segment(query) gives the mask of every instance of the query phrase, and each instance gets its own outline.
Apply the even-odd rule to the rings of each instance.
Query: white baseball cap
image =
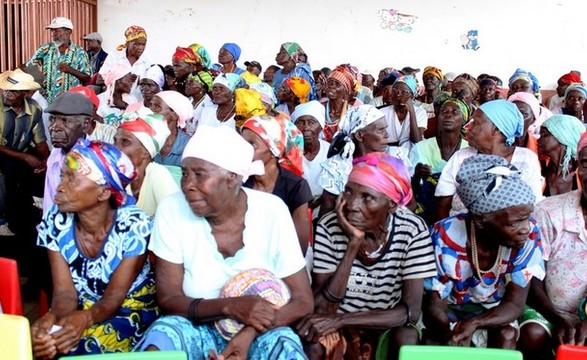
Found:
[[[92,32],[83,37],[83,40],[96,40],[100,42],[100,44],[103,40],[103,39],[100,33],[96,32]]]
[[[46,29],[50,29],[65,28],[72,30],[73,30],[73,25],[70,19],[63,17],[54,17],[50,24],[46,26]]]

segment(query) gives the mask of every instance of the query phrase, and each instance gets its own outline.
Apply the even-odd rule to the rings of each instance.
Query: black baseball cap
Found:
[[[256,61],[247,61],[243,64],[246,66],[252,66],[256,67],[259,71],[262,71],[262,67],[260,63]]]

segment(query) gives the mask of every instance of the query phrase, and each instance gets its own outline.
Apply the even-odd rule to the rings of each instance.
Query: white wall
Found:
[[[505,82],[518,66],[535,73],[544,88],[553,88],[559,76],[573,69],[581,71],[587,80],[587,38],[584,18],[587,13],[587,2],[580,0],[364,0],[214,0],[99,0],[98,5],[98,28],[104,38],[104,49],[111,51],[124,40],[123,32],[129,25],[140,25],[146,29],[149,36],[146,53],[152,61],[168,65],[176,46],[198,42],[206,46],[214,62],[220,46],[225,42],[236,42],[243,50],[239,65],[248,60],[258,60],[264,68],[273,63],[281,42],[297,41],[307,53],[313,69],[348,62],[359,67],[377,72],[386,65],[398,68],[409,66],[422,68],[432,64],[447,72],[468,72],[475,76],[484,72],[497,75]],[[401,13],[417,16],[411,32],[391,30],[381,27],[382,20],[378,10],[395,8]],[[480,49],[476,51],[462,49],[460,36],[472,29],[478,30]]]

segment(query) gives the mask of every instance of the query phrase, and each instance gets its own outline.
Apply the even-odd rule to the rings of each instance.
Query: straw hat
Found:
[[[26,73],[19,69],[12,71],[7,71],[1,74],[0,75],[0,89],[7,91],[8,90],[36,90],[40,89],[40,85],[34,80],[33,76]]]

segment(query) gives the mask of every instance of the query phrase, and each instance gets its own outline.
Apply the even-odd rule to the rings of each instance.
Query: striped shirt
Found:
[[[355,258],[351,269],[344,298],[337,311],[343,313],[386,309],[392,308],[401,300],[403,280],[422,279],[437,275],[433,247],[427,227],[423,220],[406,209],[398,208],[390,220],[390,238],[379,261],[368,267]],[[313,272],[325,274],[334,273],[342,260],[347,248],[348,238],[339,226],[336,213],[332,212],[323,217],[318,224],[314,246],[314,257]]]

